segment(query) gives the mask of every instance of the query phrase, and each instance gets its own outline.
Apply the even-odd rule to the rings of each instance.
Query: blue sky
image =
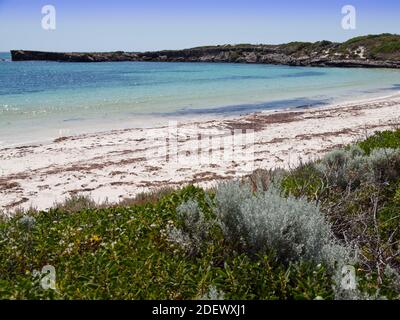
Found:
[[[111,1],[95,0],[0,0],[0,51],[7,51],[11,49],[24,49],[56,51],[101,51],[118,50],[135,51],[188,48],[201,45],[235,43],[282,43],[295,40],[314,41],[325,39],[335,41],[342,41],[357,35],[388,32],[400,34],[400,0],[302,0],[281,0],[277,1],[261,0],[145,0],[115,0]],[[357,30],[342,30],[341,25],[342,14],[340,9],[345,5],[353,5],[357,10]],[[56,7],[56,30],[46,31],[41,28],[42,6],[50,4]]]

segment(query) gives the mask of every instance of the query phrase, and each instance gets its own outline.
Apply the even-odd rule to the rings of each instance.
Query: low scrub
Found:
[[[398,299],[400,292],[400,216],[400,131],[379,133],[355,145],[330,153],[318,161],[304,164],[290,171],[258,171],[240,181],[224,182],[211,191],[189,186],[179,190],[164,190],[141,195],[132,200],[128,199],[118,205],[96,204],[87,198],[76,196],[45,212],[31,210],[0,218],[0,298],[17,299],[382,299]],[[357,288],[348,291],[341,286],[342,266],[349,264],[354,266],[357,278]],[[47,265],[54,266],[56,273],[55,290],[42,288],[40,284],[40,270]]]

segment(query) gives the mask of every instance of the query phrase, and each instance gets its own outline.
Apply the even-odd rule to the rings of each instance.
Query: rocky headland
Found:
[[[11,50],[12,61],[27,61],[31,60],[73,62],[96,62],[129,61],[181,62],[216,62],[274,64],[296,66],[356,67],[385,68],[400,68],[400,35],[388,34],[380,35],[372,35],[354,38],[342,43],[323,41],[313,43],[307,42],[294,42],[277,45],[257,45],[245,44],[197,47],[189,49],[146,52],[126,52],[122,51],[110,52],[69,52],[50,52],[19,50]]]

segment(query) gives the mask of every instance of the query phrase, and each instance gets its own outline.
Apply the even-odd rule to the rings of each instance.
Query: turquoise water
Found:
[[[99,129],[117,126],[122,123],[126,126],[144,126],[156,118],[171,117],[196,117],[207,115],[212,117],[272,109],[324,104],[337,100],[364,96],[382,91],[389,91],[398,89],[400,82],[400,72],[396,70],[386,70],[295,67],[259,65],[195,63],[118,62],[110,63],[10,62],[0,60],[0,143],[27,142],[31,139],[61,133],[56,130],[69,130],[82,132],[91,128]],[[0,58],[9,59],[9,55],[0,53]]]

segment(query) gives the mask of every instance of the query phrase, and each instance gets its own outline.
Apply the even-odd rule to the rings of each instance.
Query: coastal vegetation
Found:
[[[95,203],[88,198],[75,196],[47,211],[28,210],[9,217],[3,216],[0,221],[0,298],[24,299],[329,299],[399,299],[400,293],[400,130],[377,133],[360,142],[329,153],[320,160],[303,164],[290,170],[258,171],[238,181],[222,182],[209,191],[190,185],[179,190],[165,189],[136,197],[116,205]],[[42,269],[46,265],[54,266],[56,272],[55,289],[44,290],[40,285],[41,275],[33,271]],[[341,286],[342,272],[344,266],[354,266],[358,285],[351,289]]]
[[[341,46],[341,50],[355,50],[360,47],[364,47],[366,51],[366,57],[373,59],[391,59],[395,60],[400,58],[400,36],[392,34],[383,34],[379,35],[371,35],[356,37],[351,39],[347,41]]]

